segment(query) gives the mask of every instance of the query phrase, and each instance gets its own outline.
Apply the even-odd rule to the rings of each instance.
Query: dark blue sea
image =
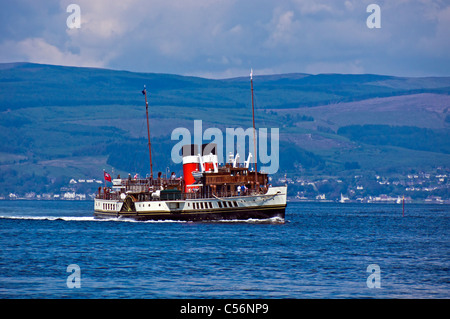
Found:
[[[244,222],[215,222],[203,223],[181,222],[136,222],[120,220],[93,220],[93,201],[0,201],[0,298],[171,298],[334,298],[450,298],[450,207],[445,205],[406,205],[404,218],[401,205],[389,204],[288,203],[285,223],[275,220],[251,220]],[[76,273],[69,265],[76,265],[80,271]]]

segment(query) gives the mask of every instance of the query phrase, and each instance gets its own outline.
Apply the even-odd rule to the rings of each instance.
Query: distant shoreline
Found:
[[[381,204],[402,205],[402,203],[398,203],[391,201],[380,201],[364,202],[353,200],[349,200],[342,203],[337,200],[325,200],[303,199],[294,199],[288,197],[287,202],[290,203],[322,203],[327,204],[331,203],[348,204]],[[51,202],[55,201],[78,202],[92,202],[94,199],[56,199],[20,198],[12,199],[4,198],[0,198],[0,201],[46,201]],[[426,200],[411,200],[405,201],[405,205],[412,204],[437,205],[450,205],[450,199],[446,199],[441,202]]]

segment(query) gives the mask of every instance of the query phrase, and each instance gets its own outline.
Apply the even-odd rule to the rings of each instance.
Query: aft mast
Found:
[[[255,124],[254,105],[253,86],[253,70],[251,69],[250,77],[251,81],[251,88],[252,106],[252,110],[253,130],[253,134],[254,148],[255,168],[255,173],[254,171],[255,177],[255,184],[254,186],[256,191],[257,187],[257,157],[256,148],[257,150],[256,141],[256,133]]]
[[[150,137],[149,121],[148,110],[147,93],[145,85],[144,84],[144,88],[142,92],[143,93],[145,97],[146,111],[147,123],[148,141],[149,152],[150,170],[150,178],[153,179],[152,160],[151,142]]]

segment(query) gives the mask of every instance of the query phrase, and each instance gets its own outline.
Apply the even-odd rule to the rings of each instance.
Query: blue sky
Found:
[[[255,74],[300,73],[368,73],[404,76],[450,76],[450,0],[393,0],[387,1],[365,0],[289,0],[184,0],[180,1],[156,0],[127,0],[117,1],[95,0],[63,0],[43,1],[21,0],[10,1],[0,0],[0,62],[12,62],[23,61],[63,65],[98,67],[143,72],[169,73],[217,78],[247,75],[252,67]],[[68,29],[66,21],[70,14],[66,10],[71,2],[80,6],[81,28]],[[366,11],[368,4],[377,4],[380,8],[381,28],[368,28],[366,21],[370,14]]]

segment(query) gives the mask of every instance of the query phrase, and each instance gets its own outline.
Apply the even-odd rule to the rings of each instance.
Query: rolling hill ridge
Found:
[[[26,63],[7,63],[0,66],[0,196],[6,196],[11,192],[24,193],[32,189],[38,192],[56,192],[72,178],[101,178],[103,169],[123,174],[139,172],[143,177],[149,171],[146,135],[145,108],[141,91],[146,84],[149,95],[152,141],[155,170],[181,172],[181,167],[170,162],[170,150],[176,142],[170,139],[172,129],[179,127],[191,128],[195,119],[203,120],[203,128],[251,127],[251,100],[249,78],[239,78],[216,80],[168,74],[142,73],[102,69],[69,67]],[[368,175],[382,174],[393,177],[411,172],[448,170],[450,159],[448,142],[450,129],[450,77],[409,78],[367,74],[357,75],[335,74],[314,74],[289,74],[254,76],[254,85],[257,127],[280,128],[280,165],[279,176],[287,175],[300,178],[352,178],[356,175]]]

